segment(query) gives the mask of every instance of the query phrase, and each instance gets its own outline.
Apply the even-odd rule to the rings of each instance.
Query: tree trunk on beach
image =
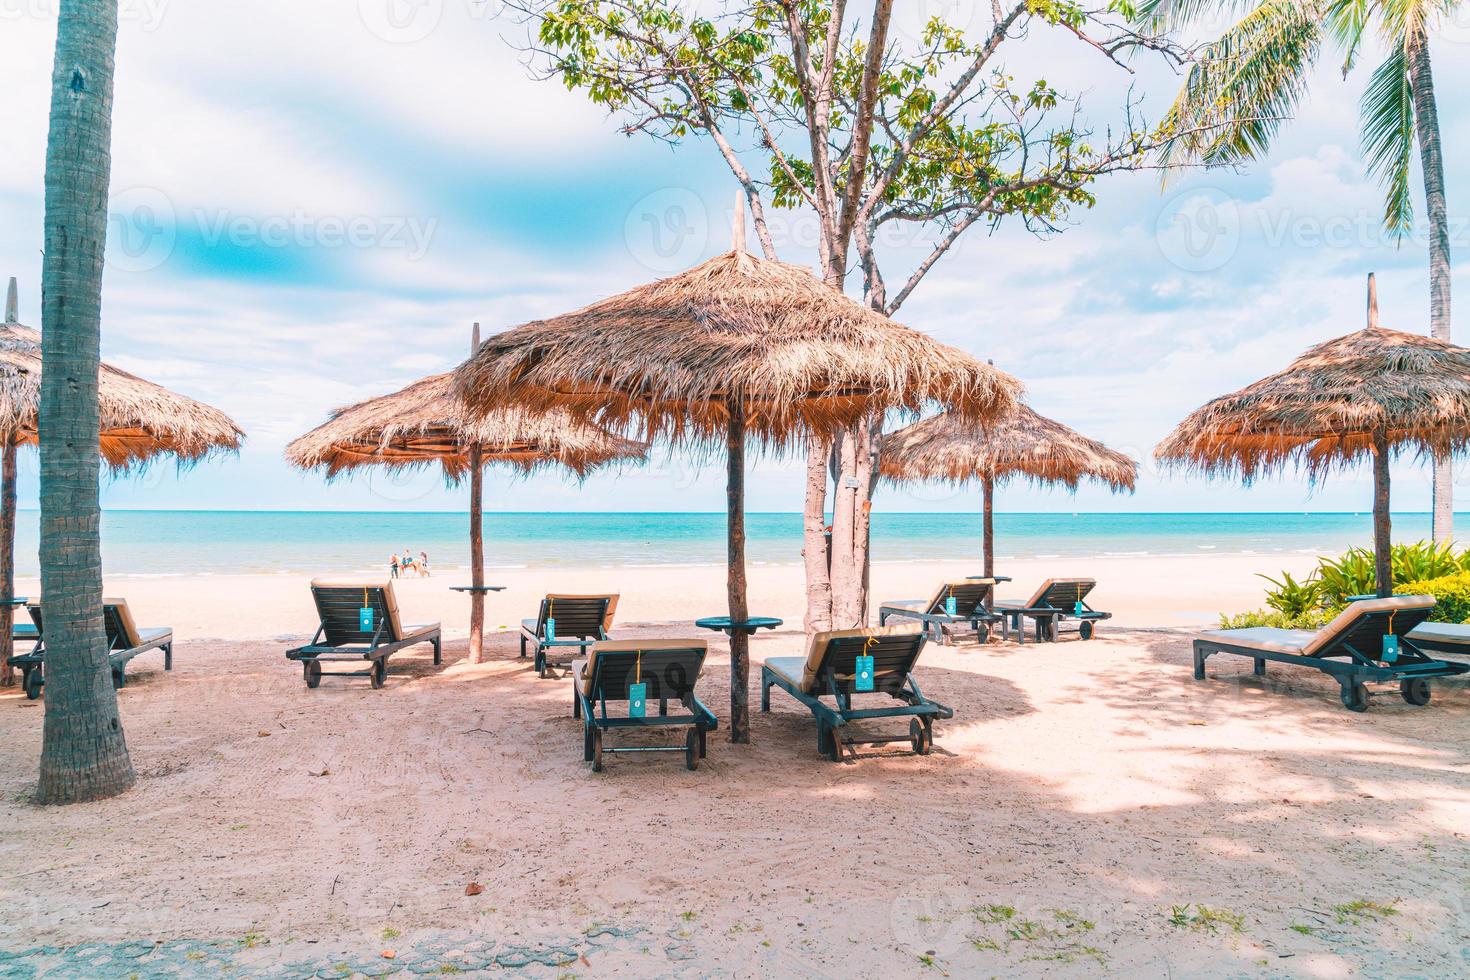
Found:
[[[730,633],[730,688],[731,710],[730,727],[732,743],[748,743],[750,739],[748,706],[749,638],[744,630],[733,628],[733,624],[745,622],[749,619],[745,561],[744,495],[745,415],[743,403],[736,396],[728,403],[727,447],[728,605],[732,626]]]
[[[470,475],[470,505],[469,509],[471,564],[471,589],[470,632],[468,650],[468,662],[478,664],[483,660],[483,632],[485,595],[483,591],[484,580],[483,527],[483,473],[482,450],[478,443],[469,449]]]
[[[1451,340],[1451,251],[1441,136],[1426,29],[1421,20],[1410,32],[1406,42],[1406,52],[1414,110],[1415,135],[1419,147],[1429,233],[1430,293],[1430,336]],[[1434,460],[1432,537],[1437,543],[1448,543],[1453,537],[1453,483],[1452,460],[1447,456]]]
[[[483,660],[484,591],[483,518],[483,449],[477,440],[468,450],[470,472],[470,509],[471,589],[470,632],[468,650],[468,662],[477,664]],[[471,356],[478,352],[480,341],[480,324],[475,322],[472,329]]]
[[[830,630],[832,622],[832,594],[829,574],[829,554],[826,535],[827,468],[831,447],[828,441],[810,435],[807,447],[803,521],[803,553],[806,581],[806,611],[803,629],[808,634]]]
[[[40,405],[40,568],[47,644],[45,706],[38,800],[42,803],[72,803],[106,798],[123,792],[136,781],[124,738],[103,631],[100,541],[98,386],[102,273],[106,232],[114,62],[117,30],[117,0],[60,0],[46,161],[42,334],[44,367]]]
[[[3,445],[0,449],[3,459],[0,463],[0,599],[8,600],[0,603],[0,686],[9,687],[15,683],[14,670],[8,660],[13,654],[13,630],[16,608],[7,601],[14,597],[14,567],[17,501],[17,475],[18,437],[12,434],[3,436]]]
[[[988,578],[994,578],[994,540],[993,517],[994,481],[993,476],[985,476],[982,482],[982,534],[983,556],[983,575]]]
[[[1393,587],[1391,568],[1390,478],[1389,468],[1390,452],[1387,434],[1383,429],[1373,432],[1374,504],[1373,508],[1375,571],[1377,596],[1384,597],[1392,595]]]
[[[858,435],[855,431],[842,432],[837,445],[837,485],[833,504],[831,585],[832,593],[832,619],[834,629],[848,629],[857,627],[861,569],[857,561],[856,537],[858,526],[858,481],[857,471]]]

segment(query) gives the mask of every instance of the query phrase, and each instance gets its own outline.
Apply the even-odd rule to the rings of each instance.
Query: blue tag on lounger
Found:
[[[955,596],[950,595],[945,598],[944,605],[944,611],[947,616],[957,616],[957,602]]]
[[[1083,602],[1079,600],[1074,605],[1074,615],[1079,617],[1083,615],[1085,611],[1085,607]]]
[[[856,657],[854,687],[857,692],[870,692],[874,690],[874,657],[867,655],[860,655]]]
[[[555,618],[548,618],[545,622],[545,637],[546,641],[551,642],[555,641],[556,637],[555,628]]]
[[[370,633],[374,632],[374,609],[370,606],[364,606],[359,609],[359,628],[361,632]]]
[[[646,714],[646,682],[642,682],[629,685],[629,718],[644,718]]]
[[[1393,662],[1397,660],[1399,655],[1400,649],[1399,637],[1394,634],[1385,634],[1382,638],[1382,660],[1385,662]]]

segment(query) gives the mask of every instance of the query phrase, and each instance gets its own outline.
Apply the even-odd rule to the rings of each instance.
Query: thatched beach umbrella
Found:
[[[778,447],[794,445],[813,433],[830,434],[850,428],[869,415],[892,408],[916,411],[936,400],[973,419],[1008,410],[1019,395],[1019,383],[961,351],[939,343],[866,308],[824,284],[803,267],[756,258],[744,252],[742,227],[737,219],[735,249],[676,276],[644,285],[560,317],[531,322],[489,338],[456,374],[456,388],[476,412],[519,404],[535,409],[563,407],[607,425],[633,424],[649,437],[661,435],[681,443],[710,447],[723,443],[727,459],[728,611],[733,624],[748,622],[744,550],[744,460],[748,436]],[[731,740],[748,742],[748,636],[738,626],[731,629]]]
[[[471,604],[469,661],[477,664],[482,657],[484,602],[484,567],[482,529],[484,464],[502,462],[528,473],[544,466],[560,465],[582,477],[596,467],[615,461],[641,459],[648,447],[576,420],[567,410],[543,412],[511,408],[472,418],[453,392],[452,375],[447,373],[420,380],[400,391],[336,410],[328,421],[293,441],[286,449],[287,461],[303,469],[321,469],[329,479],[364,466],[410,469],[438,463],[451,485],[468,476],[470,486]],[[479,332],[476,323],[473,337],[477,345]]]
[[[1442,340],[1379,327],[1375,277],[1368,276],[1368,328],[1310,348],[1283,371],[1209,403],[1189,415],[1156,449],[1156,458],[1165,463],[1213,475],[1234,475],[1249,481],[1261,474],[1296,464],[1314,476],[1371,454],[1374,468],[1374,540],[1377,592],[1381,596],[1391,595],[1389,491],[1389,456],[1395,449],[1414,448],[1425,458],[1462,451],[1470,439],[1470,350]]]
[[[224,412],[103,363],[99,371],[100,449],[102,460],[114,471],[125,472],[162,455],[171,455],[186,466],[217,452],[236,452],[245,434]],[[36,444],[42,364],[41,333],[18,322],[16,279],[9,279],[4,324],[0,326],[0,453],[4,453],[0,474],[0,599],[11,599],[14,587],[14,545],[18,448]],[[12,648],[12,606],[0,603],[0,653],[7,660]],[[10,682],[10,667],[3,666],[4,682]]]
[[[996,485],[1018,476],[1039,484],[1060,484],[1075,490],[1082,479],[1092,479],[1119,491],[1134,489],[1138,464],[1129,457],[1033,411],[1024,405],[982,426],[946,412],[888,434],[881,440],[880,473],[891,481],[939,480],[958,484],[978,480],[982,489],[984,575],[994,575],[993,497]]]

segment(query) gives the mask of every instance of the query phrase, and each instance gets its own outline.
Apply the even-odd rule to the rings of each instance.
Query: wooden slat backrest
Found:
[[[636,651],[619,650],[599,652],[594,662],[591,695],[592,699],[627,700],[630,685],[640,680],[647,685],[646,697],[650,700],[667,699],[681,702],[692,695],[704,661],[705,650],[696,648]]]
[[[605,596],[593,597],[548,597],[542,600],[538,617],[538,634],[544,636],[546,620],[552,617],[555,621],[555,631],[558,638],[576,638],[601,637],[605,622],[609,598]]]
[[[838,691],[853,693],[857,657],[865,655],[874,657],[874,691],[893,693],[902,687],[917,660],[925,641],[923,633],[904,633],[871,637],[855,636],[834,638],[828,641],[822,663],[815,682],[815,693],[824,694],[831,690],[830,680],[835,678]]]
[[[365,644],[372,642],[376,633],[380,642],[395,642],[399,639],[394,626],[385,589],[380,586],[314,586],[312,592],[324,634],[324,640],[328,645]],[[365,604],[373,609],[373,630],[365,631],[360,628],[360,610]]]

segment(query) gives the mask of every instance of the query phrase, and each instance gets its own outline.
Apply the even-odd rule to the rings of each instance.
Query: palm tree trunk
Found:
[[[1431,336],[1451,340],[1451,259],[1442,146],[1427,35],[1422,22],[1411,30],[1406,45],[1411,90],[1414,104],[1416,139],[1420,150],[1429,232],[1430,289],[1431,293]],[[1436,542],[1449,542],[1453,536],[1453,482],[1451,461],[1447,456],[1434,460],[1433,537]]]
[[[8,661],[13,653],[13,631],[15,608],[8,601],[14,597],[14,559],[17,501],[17,475],[18,437],[12,434],[5,434],[0,452],[0,601],[0,629],[0,686],[9,687],[15,683],[14,670]]]
[[[732,621],[730,636],[730,684],[731,714],[730,727],[732,743],[748,743],[750,739],[748,706],[749,638],[745,631],[732,626],[749,620],[745,560],[744,491],[745,416],[743,403],[735,396],[728,402],[727,447],[727,509],[728,555],[727,587],[729,615]]]
[[[1393,594],[1393,584],[1391,570],[1391,547],[1389,447],[1386,431],[1378,430],[1373,433],[1374,503],[1373,507],[1375,578],[1377,595],[1384,598]]]
[[[803,519],[803,553],[806,581],[807,600],[804,627],[807,634],[830,630],[832,622],[832,597],[826,528],[827,470],[831,446],[827,440],[810,435],[807,448],[806,477]]]
[[[69,803],[119,795],[135,782],[112,684],[103,629],[100,543],[98,382],[102,275],[107,215],[117,0],[60,0],[46,161],[43,281],[43,371],[40,406],[40,566],[47,645],[45,711],[38,797],[41,803]]]

